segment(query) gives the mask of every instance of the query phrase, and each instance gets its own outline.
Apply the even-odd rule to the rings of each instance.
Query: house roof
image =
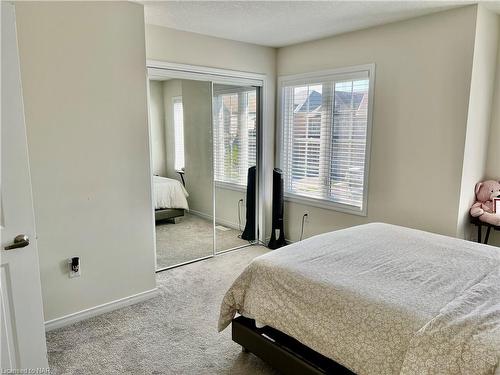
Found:
[[[343,91],[335,91],[335,104],[336,110],[341,109],[346,109],[351,108],[355,110],[359,108],[364,96],[364,93],[360,93],[354,92],[354,93]],[[322,94],[315,90],[313,90],[303,101],[296,106],[294,112],[312,112],[321,110],[322,100]],[[352,101],[352,108],[351,105],[351,99]]]

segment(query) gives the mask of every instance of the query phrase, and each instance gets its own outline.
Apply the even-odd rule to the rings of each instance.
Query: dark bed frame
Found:
[[[172,221],[176,224],[176,217],[177,219],[184,216],[184,209],[183,209],[164,208],[166,209],[161,209],[155,210],[155,221],[157,222],[163,220],[168,220]]]
[[[254,320],[240,316],[232,320],[232,339],[243,347],[243,352],[251,352],[284,374],[296,375],[339,374],[354,374],[354,373],[332,360],[320,354],[287,335],[270,327],[256,328]]]

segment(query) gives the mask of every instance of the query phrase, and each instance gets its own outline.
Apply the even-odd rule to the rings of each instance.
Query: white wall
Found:
[[[210,82],[189,80],[182,80],[184,127],[185,173],[186,188],[189,193],[188,201],[190,210],[210,216],[213,216],[213,153],[212,136],[211,98],[212,94]]]
[[[246,188],[242,190],[230,189],[216,186],[215,191],[216,217],[216,222],[234,229],[239,229],[238,206],[240,198],[244,200],[240,205],[241,228],[245,228],[246,218]]]
[[[264,120],[264,127],[262,137],[264,142],[262,167],[264,171],[266,181],[272,181],[272,169],[274,165],[274,153],[275,93],[276,69],[276,52],[274,48],[266,47],[190,33],[153,25],[146,25],[146,55],[148,59],[158,60],[175,63],[212,67],[258,73],[266,75],[266,89],[264,94],[267,116]],[[264,207],[267,225],[265,229],[270,233],[271,195],[271,184],[267,183],[263,195],[265,200]]]
[[[476,7],[472,6],[458,9],[279,49],[277,57],[277,70],[279,75],[285,75],[372,63],[376,64],[371,161],[369,178],[368,215],[363,217],[291,203],[285,205],[286,234],[289,239],[296,240],[300,233],[301,216],[305,210],[309,211],[309,218],[306,225],[305,236],[373,221],[382,221],[454,236],[456,232],[460,186],[473,55]]]
[[[166,158],[167,152],[166,148],[165,121],[165,116],[163,94],[163,83],[159,81],[149,81],[149,88],[150,92],[149,99],[149,117],[151,133],[151,142],[152,166],[153,174],[161,176],[166,176],[167,170],[167,163]]]
[[[151,289],[155,287],[153,237],[146,95],[146,82],[143,7],[129,2],[35,2],[29,3],[17,2],[16,6],[21,68],[37,231],[45,318],[49,320]],[[68,279],[66,260],[72,256],[81,256],[82,274],[81,278]]]
[[[474,187],[477,182],[485,179],[490,128],[493,105],[493,97],[495,85],[495,75],[497,60],[497,50],[499,38],[499,19],[497,15],[484,7],[484,5],[479,5],[477,11],[473,62],[467,122],[467,129],[465,141],[461,187],[457,227],[457,236],[461,238],[470,238],[469,210],[475,200]]]

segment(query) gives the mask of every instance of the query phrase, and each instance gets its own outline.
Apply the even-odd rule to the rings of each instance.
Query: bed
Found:
[[[178,180],[157,176],[153,176],[154,199],[155,207],[155,220],[157,221],[170,219],[174,221],[184,215],[185,210],[189,210],[187,199],[189,195],[185,188]]]
[[[249,343],[260,356],[286,372],[283,362],[295,360],[313,368],[310,373],[330,373],[313,361],[328,360],[328,365],[337,364],[347,372],[362,374],[500,374],[500,252],[497,248],[416,230],[380,223],[373,223],[317,236],[269,253],[255,259],[235,281],[223,299],[219,320],[219,330],[223,330],[233,321],[233,339],[240,343]],[[286,348],[275,343],[280,335],[294,342]],[[313,354],[312,360],[304,360],[308,350]],[[267,328],[269,334],[261,334]],[[262,345],[253,345],[257,340]]]

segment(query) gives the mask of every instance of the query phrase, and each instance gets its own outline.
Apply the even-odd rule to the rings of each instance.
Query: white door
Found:
[[[40,277],[37,251],[26,136],[17,44],[14,4],[1,2],[1,201],[1,205],[0,292],[1,369],[32,369],[48,367],[43,316]]]

